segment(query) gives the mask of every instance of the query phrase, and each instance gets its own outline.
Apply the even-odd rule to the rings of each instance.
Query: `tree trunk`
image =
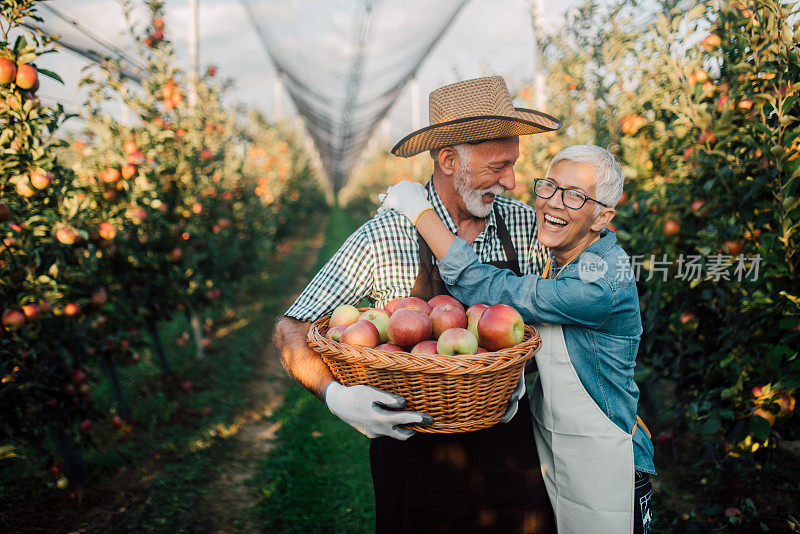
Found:
[[[103,369],[111,386],[112,392],[116,405],[118,414],[125,422],[129,423],[133,421],[131,405],[128,397],[120,380],[115,365],[110,355],[107,351],[103,356],[102,363]]]
[[[164,375],[171,379],[175,379],[176,377],[175,372],[165,351],[161,337],[154,320],[148,319],[146,322],[146,327],[152,340],[156,355],[161,365],[162,369]]]

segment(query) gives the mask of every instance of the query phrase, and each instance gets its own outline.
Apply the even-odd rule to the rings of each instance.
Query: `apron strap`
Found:
[[[634,427],[630,435],[634,435],[638,427],[640,427],[644,430],[648,437],[648,438],[652,438],[651,432],[649,430],[639,415],[637,413],[637,421],[634,425]]]

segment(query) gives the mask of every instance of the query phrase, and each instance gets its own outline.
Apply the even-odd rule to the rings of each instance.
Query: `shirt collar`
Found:
[[[433,206],[436,213],[454,235],[458,235],[458,228],[448,211],[444,205],[435,188],[431,177],[426,187],[428,191],[429,198]],[[483,241],[490,232],[496,232],[496,222],[495,211],[493,208],[486,219],[486,225],[484,229],[474,241]]]

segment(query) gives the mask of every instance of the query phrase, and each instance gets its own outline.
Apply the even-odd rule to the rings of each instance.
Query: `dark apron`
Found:
[[[434,434],[418,433],[405,441],[383,436],[370,441],[370,457],[376,505],[376,533],[455,533],[476,532],[499,533],[556,533],[553,514],[542,476],[533,434],[531,410],[525,397],[519,403],[518,412],[510,422],[479,431],[450,434]],[[427,300],[438,294],[449,294],[426,243],[420,238],[420,268],[411,295]],[[509,269],[520,276],[517,255],[504,222],[495,208],[497,231],[508,261],[490,262],[495,266]]]

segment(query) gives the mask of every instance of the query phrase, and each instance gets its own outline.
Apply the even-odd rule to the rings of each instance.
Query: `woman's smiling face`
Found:
[[[596,235],[613,217],[615,210],[611,208],[604,208],[599,215],[595,218],[596,203],[588,200],[580,209],[567,208],[563,203],[561,190],[557,190],[548,200],[537,196],[536,203],[538,238],[543,245],[550,248],[559,263],[573,259],[594,239]],[[551,168],[547,179],[561,187],[576,189],[592,198],[596,198],[594,169],[590,166],[565,160],[561,160]]]

